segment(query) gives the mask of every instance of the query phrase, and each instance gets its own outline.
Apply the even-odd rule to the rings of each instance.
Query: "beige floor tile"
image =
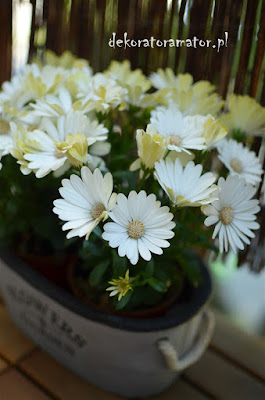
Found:
[[[0,400],[50,400],[52,399],[48,396],[21,374],[17,370],[12,369],[0,376]]]
[[[48,355],[40,350],[36,350],[28,357],[19,363],[20,368],[41,385],[46,388],[48,392],[52,393],[55,397],[61,400],[118,400],[122,400],[121,397],[105,392],[91,385],[68,370],[61,366]]]
[[[184,374],[188,382],[189,381],[196,385],[216,399],[235,400],[239,399],[242,400],[265,400],[265,383],[263,383],[229,361],[208,349],[200,360],[200,361],[187,369]]]
[[[209,399],[205,395],[194,388],[189,384],[180,379],[178,379],[174,385],[171,388],[164,392],[159,395],[150,397],[141,400],[205,400]]]
[[[0,373],[1,373],[6,369],[8,368],[8,364],[1,358],[0,359]]]
[[[231,324],[231,323],[227,316],[215,311],[216,323],[216,328],[211,343],[211,347],[221,354],[230,359],[237,364],[248,371],[259,377],[265,381],[265,340],[264,342],[259,338],[249,334],[243,331],[235,325]]]
[[[26,354],[30,352],[35,346],[32,341],[31,341],[23,334],[19,330],[10,319],[10,318],[5,308],[0,304],[0,355],[3,355],[4,358],[11,362],[15,362]]]

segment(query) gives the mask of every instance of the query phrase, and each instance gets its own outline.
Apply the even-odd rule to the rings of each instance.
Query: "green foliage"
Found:
[[[32,174],[25,176],[21,173],[15,159],[9,155],[3,158],[3,167],[0,173],[0,185],[1,189],[0,204],[0,242],[2,247],[6,246],[10,246],[21,252],[44,254],[62,251],[75,242],[66,240],[65,234],[61,229],[61,224],[57,217],[52,211],[54,200],[59,197],[58,189],[60,186],[61,179],[50,176],[40,179],[38,179]]]
[[[243,131],[240,129],[232,129],[231,134],[232,138],[238,142],[241,142],[245,140],[247,136],[247,133]]]
[[[92,270],[89,276],[89,282],[91,286],[97,287],[100,283],[103,277],[103,276],[107,269],[109,265],[110,264],[108,260],[106,260],[96,265]]]

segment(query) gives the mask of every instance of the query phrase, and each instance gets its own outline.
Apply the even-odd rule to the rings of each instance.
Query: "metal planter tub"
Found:
[[[0,285],[4,300],[11,317],[18,327],[39,346],[51,355],[60,363],[91,383],[103,389],[129,398],[149,396],[160,393],[172,384],[181,371],[198,360],[205,350],[212,335],[214,324],[212,313],[206,308],[211,292],[211,282],[209,274],[205,266],[201,264],[203,284],[194,290],[189,301],[180,305],[174,303],[163,316],[145,319],[131,318],[112,314],[97,310],[56,286],[11,253],[2,251],[0,265]]]

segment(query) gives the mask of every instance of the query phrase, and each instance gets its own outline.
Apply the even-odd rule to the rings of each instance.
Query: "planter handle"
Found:
[[[215,321],[213,312],[207,309],[203,312],[202,319],[202,327],[200,331],[199,336],[196,341],[190,349],[180,358],[179,358],[176,350],[168,338],[163,338],[157,341],[157,345],[158,349],[163,356],[163,357],[169,370],[180,372],[194,363],[201,357],[207,347],[209,343],[214,329]]]

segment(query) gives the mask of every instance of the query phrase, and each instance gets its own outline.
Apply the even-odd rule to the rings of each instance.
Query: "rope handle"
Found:
[[[180,372],[194,363],[201,357],[208,345],[212,336],[215,324],[215,320],[213,312],[207,309],[208,310],[204,310],[202,317],[202,327],[200,331],[199,336],[195,342],[189,350],[180,358],[179,358],[176,350],[168,338],[163,338],[158,340],[157,345],[158,349],[162,355],[166,363],[167,367],[171,370]]]

